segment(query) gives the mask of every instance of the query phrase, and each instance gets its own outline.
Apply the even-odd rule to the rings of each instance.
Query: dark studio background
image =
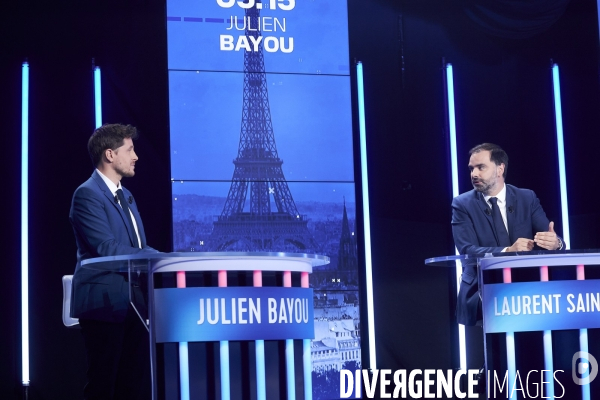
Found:
[[[598,18],[595,0],[528,1],[530,8],[515,10],[490,1],[388,0],[349,0],[350,57],[363,62],[365,74],[365,96],[373,252],[376,334],[379,368],[449,368],[456,366],[453,274],[447,270],[423,265],[424,258],[454,253],[450,227],[450,174],[444,118],[442,58],[454,65],[456,96],[460,191],[469,190],[467,154],[470,147],[487,140],[502,145],[510,156],[507,183],[533,189],[560,233],[561,224],[550,67],[550,59],[560,64],[572,248],[600,248],[599,214],[596,209],[597,157],[599,145]],[[20,94],[22,61],[30,62],[30,305],[31,399],[80,399],[85,371],[85,353],[79,331],[66,329],[61,323],[62,275],[73,273],[76,249],[68,215],[72,193],[93,171],[85,146],[93,128],[92,57],[102,67],[104,122],[132,123],[142,131],[135,148],[140,158],[135,178],[123,182],[134,193],[143,217],[149,243],[158,250],[171,251],[171,217],[165,10],[163,1],[22,1],[0,5],[0,98],[5,167],[2,189],[2,238],[3,276],[0,288],[0,399],[19,399],[21,374],[20,337]],[[480,21],[481,7],[491,7],[511,20]],[[590,351],[594,353],[593,337],[598,334],[591,330]]]

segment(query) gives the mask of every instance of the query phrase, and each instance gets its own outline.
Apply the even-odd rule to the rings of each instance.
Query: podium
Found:
[[[600,279],[586,279],[586,270],[600,266],[600,253],[596,250],[584,251],[571,250],[569,251],[536,251],[520,253],[500,253],[437,257],[424,260],[427,265],[463,268],[464,265],[476,266],[478,271],[479,287],[482,303],[484,342],[490,333],[502,333],[506,335],[506,361],[509,387],[513,386],[518,374],[515,363],[515,332],[543,331],[544,369],[544,394],[546,398],[554,398],[556,377],[553,360],[552,331],[571,329],[579,329],[579,351],[574,354],[572,359],[573,367],[572,380],[581,387],[581,399],[590,400],[590,384],[596,377],[598,370],[597,360],[588,351],[588,328],[600,328]],[[533,268],[539,270],[539,281],[513,282],[512,272],[522,268]],[[575,279],[554,281],[549,278],[553,268],[571,268]],[[484,271],[502,270],[503,283],[488,283],[484,281]],[[556,398],[573,398],[563,394],[559,386]],[[485,348],[485,357],[487,366],[489,357],[487,345]],[[583,365],[588,367],[576,371],[576,365]],[[511,390],[509,398],[516,398],[516,393]],[[488,382],[488,386],[494,382]]]
[[[184,400],[198,398],[190,392],[190,366],[194,361],[189,359],[189,344],[195,342],[219,342],[220,399],[229,400],[231,395],[229,341],[249,341],[253,343],[255,364],[252,368],[255,376],[256,399],[263,400],[267,398],[265,351],[265,340],[279,340],[285,349],[285,396],[295,400],[297,393],[305,399],[312,399],[312,371],[310,341],[314,336],[313,293],[309,286],[309,275],[314,267],[329,263],[329,257],[310,254],[280,253],[246,253],[224,252],[220,253],[158,253],[96,258],[83,261],[80,268],[90,274],[119,274],[128,282],[129,300],[149,333],[153,400],[159,399],[157,343],[176,343],[178,348],[179,398]],[[294,341],[302,342],[301,362],[296,361]],[[194,274],[201,274],[201,285],[192,286],[188,282]],[[297,388],[296,378],[303,380],[303,385]],[[298,364],[302,366],[301,371],[296,371]]]

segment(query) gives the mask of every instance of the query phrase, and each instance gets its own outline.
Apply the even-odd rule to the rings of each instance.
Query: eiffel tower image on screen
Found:
[[[284,175],[282,168],[283,160],[278,156],[271,118],[266,77],[262,41],[258,51],[245,51],[244,64],[243,100],[241,130],[238,153],[233,162],[235,166],[230,189],[222,213],[214,222],[210,240],[210,248],[214,251],[270,251],[315,252],[317,248],[313,238],[307,227],[308,219],[299,213]],[[258,38],[262,33],[257,29],[260,12],[255,6],[245,10],[246,24],[245,34],[252,49],[252,42],[249,37]]]

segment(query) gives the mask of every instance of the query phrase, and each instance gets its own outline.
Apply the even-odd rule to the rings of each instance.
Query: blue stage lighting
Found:
[[[189,363],[188,342],[179,342],[179,356],[180,378],[180,400],[190,400],[189,379]]]
[[[221,400],[230,400],[230,373],[229,350],[229,341],[220,341],[220,361],[221,383]]]
[[[554,103],[556,128],[557,146],[559,169],[559,175],[561,202],[562,225],[563,237],[565,241],[566,249],[570,249],[570,241],[569,220],[568,205],[565,161],[564,150],[563,122],[562,119],[561,94],[560,89],[559,68],[557,64],[552,64],[552,71],[554,94]]]
[[[95,119],[96,129],[102,125],[102,106],[101,83],[101,72],[100,67],[96,66],[94,69],[94,87],[95,109]]]
[[[580,351],[583,352],[588,353],[589,348],[588,341],[588,329],[580,329],[579,336],[580,347]],[[590,383],[581,385],[582,393],[582,400],[591,400],[590,387]]]
[[[456,122],[455,117],[454,85],[453,78],[453,69],[452,64],[446,64],[445,70],[446,76],[446,89],[448,113],[448,122],[450,147],[451,169],[452,193],[452,197],[459,196],[459,184],[457,160]],[[465,329],[464,325],[458,324],[459,354],[459,359],[460,367],[463,371],[467,369],[466,360],[466,344]],[[457,260],[456,276],[457,292],[459,288],[462,272],[462,264]],[[458,249],[455,253],[458,254]]]
[[[286,339],[285,342],[286,373],[287,391],[287,400],[296,400],[295,392],[296,388],[295,383],[295,374],[294,343],[294,339]]]
[[[257,400],[266,400],[266,388],[265,359],[264,340],[256,340],[255,342],[256,350],[255,348],[256,360],[256,371],[257,379],[256,377],[257,393]]]
[[[303,339],[303,358],[304,380],[304,400],[312,400],[312,376],[311,345],[311,339]]]
[[[357,81],[358,103],[360,144],[361,166],[361,176],[362,190],[364,230],[365,256],[366,282],[367,308],[368,319],[369,355],[370,359],[369,366],[370,369],[376,369],[376,356],[375,337],[374,314],[371,249],[370,224],[368,178],[365,119],[364,98],[363,67],[362,62],[358,62],[356,67],[357,69]]]
[[[450,146],[451,165],[452,187],[452,196],[455,197],[459,195],[459,187],[457,159],[456,125],[455,116],[454,88],[453,77],[453,69],[452,64],[446,64],[446,71],[447,93],[449,134]]]
[[[28,130],[29,108],[29,64],[25,61],[22,65],[22,119],[21,174],[21,303],[22,313],[21,317],[22,321],[22,382],[23,386],[29,386],[30,381],[29,370],[29,320],[28,285],[28,138],[29,134]]]

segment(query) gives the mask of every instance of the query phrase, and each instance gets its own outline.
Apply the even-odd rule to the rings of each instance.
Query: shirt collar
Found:
[[[503,204],[505,204],[506,198],[506,186],[507,185],[503,184],[503,187],[499,193],[495,196],[484,196],[485,201],[489,203],[489,199],[492,197],[496,197],[498,199],[498,203]]]
[[[121,188],[120,181],[118,185],[115,185],[114,182],[107,177],[103,174],[97,169],[96,170],[96,171],[108,187],[111,192],[114,195],[112,196],[116,195],[116,191]]]

